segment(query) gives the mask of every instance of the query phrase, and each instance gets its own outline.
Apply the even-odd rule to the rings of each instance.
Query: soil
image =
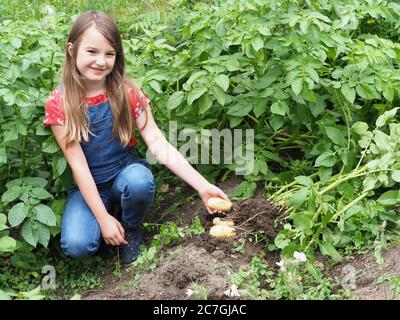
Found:
[[[391,247],[382,254],[384,260],[382,264],[378,264],[372,252],[350,258],[334,267],[327,270],[326,275],[336,280],[344,288],[350,289],[351,295],[350,299],[371,300],[398,300],[400,297],[400,245],[396,245]],[[395,288],[397,280],[398,284],[397,291]]]
[[[117,299],[151,300],[155,299],[172,300],[198,299],[198,297],[188,295],[188,290],[194,282],[206,290],[208,299],[222,300],[227,299],[243,299],[244,297],[227,297],[225,293],[231,283],[229,279],[230,274],[240,271],[245,265],[249,264],[254,256],[260,256],[268,263],[270,267],[276,269],[275,263],[280,259],[279,254],[270,253],[266,248],[266,243],[271,242],[279,231],[281,226],[275,226],[274,221],[283,209],[269,202],[262,194],[261,187],[253,198],[235,202],[232,210],[228,215],[235,223],[237,235],[233,238],[224,240],[213,239],[208,233],[214,216],[208,214],[201,200],[194,196],[192,188],[182,186],[181,197],[189,200],[172,213],[164,214],[176,198],[166,198],[163,205],[153,210],[149,217],[149,222],[164,223],[171,220],[180,226],[190,225],[197,215],[206,231],[200,235],[184,238],[184,240],[171,243],[163,248],[165,259],[152,270],[139,270],[124,266],[119,277],[108,273],[103,280],[104,288],[97,290],[89,290],[81,294],[82,299],[110,300]],[[374,300],[379,299],[398,299],[400,295],[400,275],[397,294],[393,289],[393,281],[400,273],[400,245],[392,247],[383,253],[384,263],[379,265],[371,252],[349,258],[330,268],[324,257],[318,259],[324,270],[325,275],[333,279],[334,283],[339,283],[338,290],[342,287],[350,289],[350,299]],[[236,177],[217,185],[227,193],[231,193],[240,182]],[[266,237],[263,241],[249,243],[249,238],[255,238],[256,231],[263,231]],[[148,248],[154,234],[148,233],[145,237],[145,243]],[[244,237],[248,240],[244,242],[244,249],[239,252],[234,249],[241,244]],[[117,255],[113,257],[117,263]],[[135,278],[140,273],[140,279]]]
[[[119,279],[111,274],[104,279],[105,287],[99,290],[90,290],[81,294],[82,299],[94,299],[99,300],[108,299],[177,299],[181,300],[197,298],[186,293],[194,282],[206,290],[208,299],[233,299],[223,293],[232,285],[229,278],[230,274],[240,271],[243,266],[249,264],[254,256],[261,256],[270,266],[274,266],[279,257],[265,249],[266,243],[273,240],[279,230],[279,226],[274,227],[274,221],[282,208],[275,206],[264,197],[261,188],[253,198],[241,201],[233,201],[234,206],[227,216],[232,219],[237,227],[235,238],[218,240],[211,237],[208,232],[212,224],[212,219],[216,216],[208,214],[201,200],[197,197],[183,205],[176,211],[175,215],[170,215],[168,220],[173,221],[180,226],[190,225],[197,215],[206,231],[199,235],[188,237],[164,247],[163,251],[165,258],[154,270],[137,270],[127,267]],[[238,178],[231,178],[218,185],[226,193],[231,193],[240,182]],[[239,252],[234,249],[243,243],[242,239],[255,238],[257,231],[264,231],[265,239],[250,244],[246,240],[243,250]],[[149,216],[159,223],[163,216],[163,208],[157,208],[158,216],[153,213]],[[148,233],[145,239],[145,244],[149,246],[153,235]],[[140,279],[135,281],[135,275],[140,271]],[[189,195],[188,190],[182,190],[182,194]]]

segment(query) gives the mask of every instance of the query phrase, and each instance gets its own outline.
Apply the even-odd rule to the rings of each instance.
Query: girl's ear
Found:
[[[67,45],[67,51],[71,58],[73,58],[73,44],[70,42],[68,42]]]

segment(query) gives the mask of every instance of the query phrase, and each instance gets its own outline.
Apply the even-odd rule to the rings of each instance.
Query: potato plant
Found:
[[[400,5],[394,1],[304,0],[248,0],[202,1],[174,0],[152,12],[137,12],[127,17],[113,13],[121,22],[128,74],[141,85],[150,98],[160,127],[167,133],[169,121],[178,121],[178,130],[189,127],[199,133],[203,129],[253,129],[255,133],[254,149],[255,153],[254,170],[247,176],[230,197],[238,199],[253,196],[258,186],[264,187],[265,195],[286,203],[289,210],[278,220],[285,226],[269,249],[280,249],[289,257],[298,248],[310,254],[316,249],[338,261],[345,250],[356,250],[373,246],[382,249],[397,227],[397,216],[399,171],[397,142],[399,134],[397,108],[399,97],[400,77],[398,62],[400,57],[399,32]],[[73,177],[50,131],[42,126],[45,100],[51,90],[57,85],[66,37],[74,11],[44,14],[35,9],[33,13],[2,4],[0,19],[0,191],[0,255],[8,256],[23,247],[47,246],[52,236],[57,235],[67,187]],[[237,164],[213,164],[196,166],[203,173],[224,179],[235,170]],[[22,19],[11,18],[18,13]]]

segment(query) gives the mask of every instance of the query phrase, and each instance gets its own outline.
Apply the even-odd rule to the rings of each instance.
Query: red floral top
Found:
[[[61,93],[59,85],[50,95],[47,100],[45,107],[45,117],[43,123],[45,126],[54,125],[59,125],[63,126],[65,123],[65,115],[63,109],[63,103],[61,97]],[[132,115],[135,120],[143,113],[144,109],[149,103],[149,99],[144,95],[140,89],[135,87],[129,86],[129,102],[131,107]],[[87,105],[94,106],[103,102],[108,99],[107,93],[105,92],[98,95],[91,97],[86,98]],[[137,141],[133,136],[129,143],[128,147],[134,147],[137,145]]]

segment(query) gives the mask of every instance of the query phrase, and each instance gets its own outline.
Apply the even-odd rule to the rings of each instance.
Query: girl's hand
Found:
[[[107,213],[99,222],[100,227],[102,234],[103,237],[106,243],[114,246],[125,245],[128,243],[125,239],[125,232],[120,222],[112,216],[111,215]]]
[[[216,213],[221,211],[213,210],[207,206],[207,202],[209,198],[216,197],[218,197],[228,201],[230,201],[227,195],[220,189],[214,185],[210,184],[208,184],[205,188],[199,191],[199,194],[203,202],[206,207],[207,211],[211,214]]]

